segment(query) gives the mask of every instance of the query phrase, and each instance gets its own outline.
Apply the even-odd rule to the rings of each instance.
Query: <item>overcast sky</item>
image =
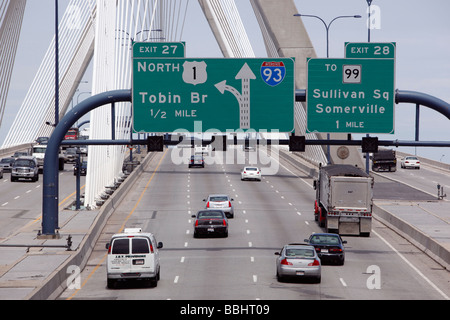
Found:
[[[450,1],[444,0],[374,0],[372,9],[375,16],[375,25],[378,29],[371,30],[371,42],[396,42],[396,89],[424,92],[450,102],[450,20],[448,16],[450,12]],[[54,0],[28,0],[9,92],[5,114],[0,133],[0,142],[3,140],[16,112],[20,107],[30,85],[54,34]],[[367,0],[294,0],[299,13],[319,16],[327,23],[337,16],[344,15],[361,15],[362,19],[338,19],[330,27],[330,57],[340,58],[344,57],[344,42],[367,42]],[[188,57],[221,57],[221,53],[202,12],[196,0],[190,0],[188,13],[183,38],[187,46],[186,53]],[[450,121],[435,111],[421,107],[420,140],[427,141],[450,141]],[[414,140],[415,106],[411,104],[400,104],[395,106],[395,135],[378,135],[379,139],[394,140]],[[259,29],[248,0],[236,0],[237,5],[257,57],[266,56]],[[302,18],[318,57],[326,57],[326,38],[325,27],[317,18]],[[409,152],[450,163],[450,148],[405,148],[400,148]],[[89,83],[81,83],[79,92],[90,91],[91,74],[86,74],[83,80]],[[69,0],[60,0],[60,19]]]

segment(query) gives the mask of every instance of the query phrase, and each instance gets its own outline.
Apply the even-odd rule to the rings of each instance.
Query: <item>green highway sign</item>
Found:
[[[347,133],[378,133],[389,134],[394,133],[394,108],[395,88],[394,59],[309,59],[307,63],[307,132],[325,132],[330,133],[334,132]]]
[[[247,129],[289,132],[294,130],[293,110],[295,98],[294,81],[294,58],[235,58],[231,59],[217,58],[151,58],[133,57],[132,91],[133,111],[133,128],[135,132],[176,132],[231,131],[239,129]]]
[[[345,58],[365,58],[388,59],[395,59],[395,54],[396,44],[395,42],[379,43],[371,43],[366,42],[362,43],[353,43],[345,42]]]
[[[141,57],[142,58],[156,57],[160,58],[167,57],[185,57],[185,42],[133,42],[132,48],[133,52],[133,58]]]

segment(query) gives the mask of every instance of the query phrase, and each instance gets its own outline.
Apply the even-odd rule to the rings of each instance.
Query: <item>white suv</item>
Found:
[[[126,228],[123,233],[116,234],[112,236],[111,242],[105,245],[108,250],[107,263],[107,282],[108,288],[114,288],[116,281],[134,279],[147,281],[151,287],[156,287],[160,276],[160,262],[158,249],[164,247],[162,242],[157,243],[154,235],[150,233],[143,233],[140,228]]]

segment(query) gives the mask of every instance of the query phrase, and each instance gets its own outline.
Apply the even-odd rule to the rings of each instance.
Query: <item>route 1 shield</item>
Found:
[[[207,79],[207,74],[206,70],[207,64],[203,61],[186,61],[183,65],[183,72],[182,77],[184,82],[186,83],[195,85],[205,83]]]

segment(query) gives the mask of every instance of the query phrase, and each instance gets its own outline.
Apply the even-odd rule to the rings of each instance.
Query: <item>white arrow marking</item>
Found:
[[[219,82],[215,86],[222,94],[226,91],[230,92],[235,96],[239,103],[240,117],[240,128],[245,129],[250,128],[250,80],[256,79],[256,77],[246,62],[240,70],[236,76],[235,79],[239,80],[240,78],[242,81],[242,93],[240,93],[233,87],[226,84],[226,80]]]

